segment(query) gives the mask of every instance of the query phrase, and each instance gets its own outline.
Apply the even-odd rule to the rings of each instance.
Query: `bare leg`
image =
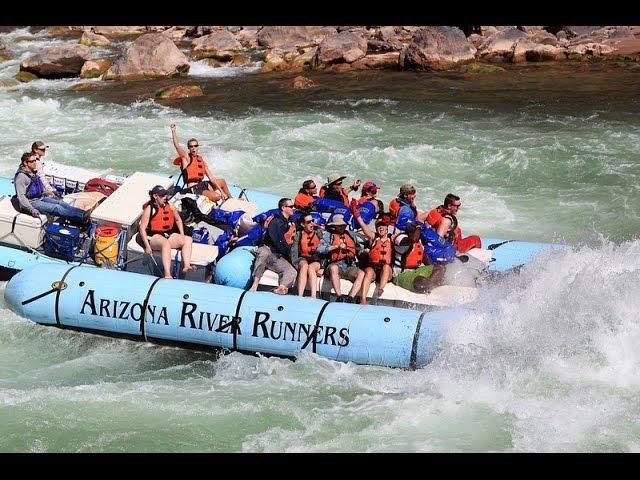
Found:
[[[377,289],[378,289],[377,293],[379,297],[383,292],[386,285],[393,276],[393,272],[391,266],[387,265],[384,265],[381,272],[380,276],[380,280]]]
[[[372,267],[367,267],[364,273],[364,277],[362,283],[361,297],[360,304],[362,305],[366,305],[366,301],[369,290],[371,284],[375,278],[375,272]]]
[[[161,235],[156,234],[152,236],[149,240],[152,250],[157,250],[161,251],[161,254],[164,272],[164,278],[168,279],[173,278],[171,274],[171,247],[168,240]]]
[[[172,248],[181,250],[183,265],[183,272],[188,272],[197,270],[197,267],[190,264],[192,249],[192,238],[185,235],[181,235],[178,233],[173,233],[169,238],[169,242]]]
[[[252,285],[249,289],[249,291],[253,291],[253,292],[257,291],[258,285],[259,285],[260,277],[255,276]]]
[[[220,193],[217,192],[219,191],[210,190],[212,189],[207,189],[202,192],[202,194],[210,200],[214,202],[217,202],[221,197]]]
[[[353,300],[361,288],[363,282],[364,276],[364,272],[360,269],[358,269],[357,277],[356,278],[349,293],[349,295]]]
[[[297,293],[298,296],[304,296],[304,292],[307,282],[309,267],[307,261],[303,259],[304,260],[300,260],[298,268]]]
[[[310,298],[317,298],[318,271],[320,266],[319,262],[313,262],[308,269],[308,280],[310,288]]]
[[[227,196],[227,198],[232,198],[232,195],[229,190],[226,180],[223,178],[217,178],[216,180],[218,185],[219,185],[222,190]]]
[[[329,275],[332,286],[337,296],[340,297],[341,295],[339,272],[338,266],[334,263],[328,266]]]

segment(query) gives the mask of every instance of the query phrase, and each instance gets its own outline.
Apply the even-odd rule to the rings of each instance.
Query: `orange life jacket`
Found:
[[[204,159],[199,155],[190,155],[190,161],[186,168],[182,169],[182,157],[179,156],[174,159],[173,164],[180,166],[181,172],[184,179],[185,185],[189,183],[201,181],[204,177],[206,173]]]
[[[348,260],[354,260],[356,256],[356,246],[355,242],[351,236],[346,232],[341,235],[335,233],[331,234],[331,246],[336,246],[343,242],[347,246],[346,250],[336,249],[331,252],[331,261],[333,262],[345,259]]]
[[[305,258],[309,258],[317,249],[320,244],[320,239],[315,231],[314,231],[309,234],[303,231],[301,234],[299,244],[299,256]]]
[[[298,193],[294,199],[294,203],[295,207],[299,208],[303,208],[310,204],[316,200],[316,197],[313,196],[306,193]]]
[[[349,206],[349,200],[348,195],[343,187],[342,189],[341,187],[340,193],[343,203],[347,206]],[[327,187],[326,186],[322,186],[319,191],[319,197],[322,198],[326,198]]]
[[[393,225],[395,226],[398,215],[399,210],[401,206],[401,205],[396,197],[390,202],[389,207],[389,218]]]
[[[444,217],[450,218],[452,224],[444,238],[455,246],[461,237],[461,230],[458,224],[457,216],[445,212],[443,204],[437,207],[429,211],[426,220],[427,223],[437,230]]]
[[[161,210],[158,206],[150,202],[146,202],[143,206],[144,209],[146,206],[151,205],[151,213],[149,223],[146,230],[148,235],[160,234],[169,232],[175,229],[175,217],[172,208],[167,202]]]
[[[289,221],[289,228],[284,234],[284,238],[286,242],[289,246],[293,245],[294,239],[296,232],[296,227],[293,222]],[[271,215],[265,219],[263,225],[265,236],[268,226],[275,217],[275,215]]]
[[[372,266],[381,265],[391,265],[393,260],[393,243],[390,235],[383,238],[376,236],[376,237],[370,249],[369,256],[369,262]]]
[[[403,254],[395,254],[395,264],[403,270],[415,269],[423,264],[424,248],[423,243],[419,240],[413,243],[409,250]],[[403,233],[398,233],[391,238],[395,241],[396,237]]]

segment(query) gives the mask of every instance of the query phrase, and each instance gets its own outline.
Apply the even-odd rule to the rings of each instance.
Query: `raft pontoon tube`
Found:
[[[6,286],[4,296],[7,304],[12,311],[39,324],[125,337],[146,341],[165,341],[287,357],[295,357],[305,350],[336,361],[404,368],[419,368],[429,363],[437,352],[439,336],[463,311],[454,309],[424,311],[378,306],[363,306],[261,292],[249,292],[230,287],[179,280],[169,280],[133,273],[50,263],[27,268],[13,277]]]

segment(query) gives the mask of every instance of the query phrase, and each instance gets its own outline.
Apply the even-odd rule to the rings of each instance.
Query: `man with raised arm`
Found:
[[[173,162],[175,165],[179,165],[184,181],[184,192],[203,195],[212,201],[216,202],[221,199],[225,200],[232,197],[227,184],[224,178],[215,178],[203,157],[198,154],[198,150],[199,144],[197,139],[193,138],[189,139],[187,143],[188,153],[181,148],[177,139],[176,131],[177,127],[174,122],[170,126],[172,133],[172,140],[178,156]],[[208,177],[209,181],[204,180],[205,175]]]

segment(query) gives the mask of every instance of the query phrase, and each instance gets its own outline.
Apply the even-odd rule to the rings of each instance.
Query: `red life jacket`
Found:
[[[335,233],[331,234],[331,246],[336,246],[343,242],[347,246],[346,250],[336,249],[331,252],[331,261],[333,262],[345,259],[348,260],[354,260],[356,256],[356,246],[355,242],[351,236],[346,232],[341,235]]]
[[[98,192],[102,193],[107,196],[111,195],[119,186],[116,184],[107,180],[99,178],[94,178],[86,182],[84,190],[86,192]]]
[[[317,249],[320,244],[320,239],[315,231],[314,231],[309,234],[303,231],[301,234],[298,247],[299,249],[299,256],[305,258],[309,258]]]
[[[370,249],[369,256],[369,262],[372,266],[383,265],[391,265],[393,260],[393,243],[390,235],[383,238],[376,236],[376,237]]]
[[[289,246],[293,245],[295,235],[296,231],[296,225],[289,220],[289,228],[284,234],[284,238],[286,242]],[[271,215],[265,219],[263,225],[265,236],[268,226],[275,216],[276,215]]]
[[[390,202],[389,207],[389,216],[390,220],[394,226],[395,226],[397,219],[399,210],[401,206],[401,205],[396,197]]]
[[[301,208],[305,207],[310,204],[316,200],[316,197],[313,196],[306,193],[298,193],[295,198],[294,200],[294,204],[296,208]]]
[[[161,210],[154,203],[146,202],[143,206],[144,209],[146,206],[151,205],[151,213],[149,223],[146,230],[148,235],[151,236],[155,234],[163,234],[174,230],[175,224],[175,217],[172,208],[167,202]]]
[[[180,166],[182,176],[186,185],[193,182],[198,182],[202,180],[206,173],[204,159],[199,155],[190,155],[190,161],[186,168],[182,169],[182,157],[179,156],[174,159],[173,164]]]
[[[409,270],[417,268],[423,264],[424,248],[423,243],[419,240],[414,242],[409,250],[403,254],[395,254],[395,264],[403,270]],[[398,233],[392,237],[393,241],[402,233]]]

